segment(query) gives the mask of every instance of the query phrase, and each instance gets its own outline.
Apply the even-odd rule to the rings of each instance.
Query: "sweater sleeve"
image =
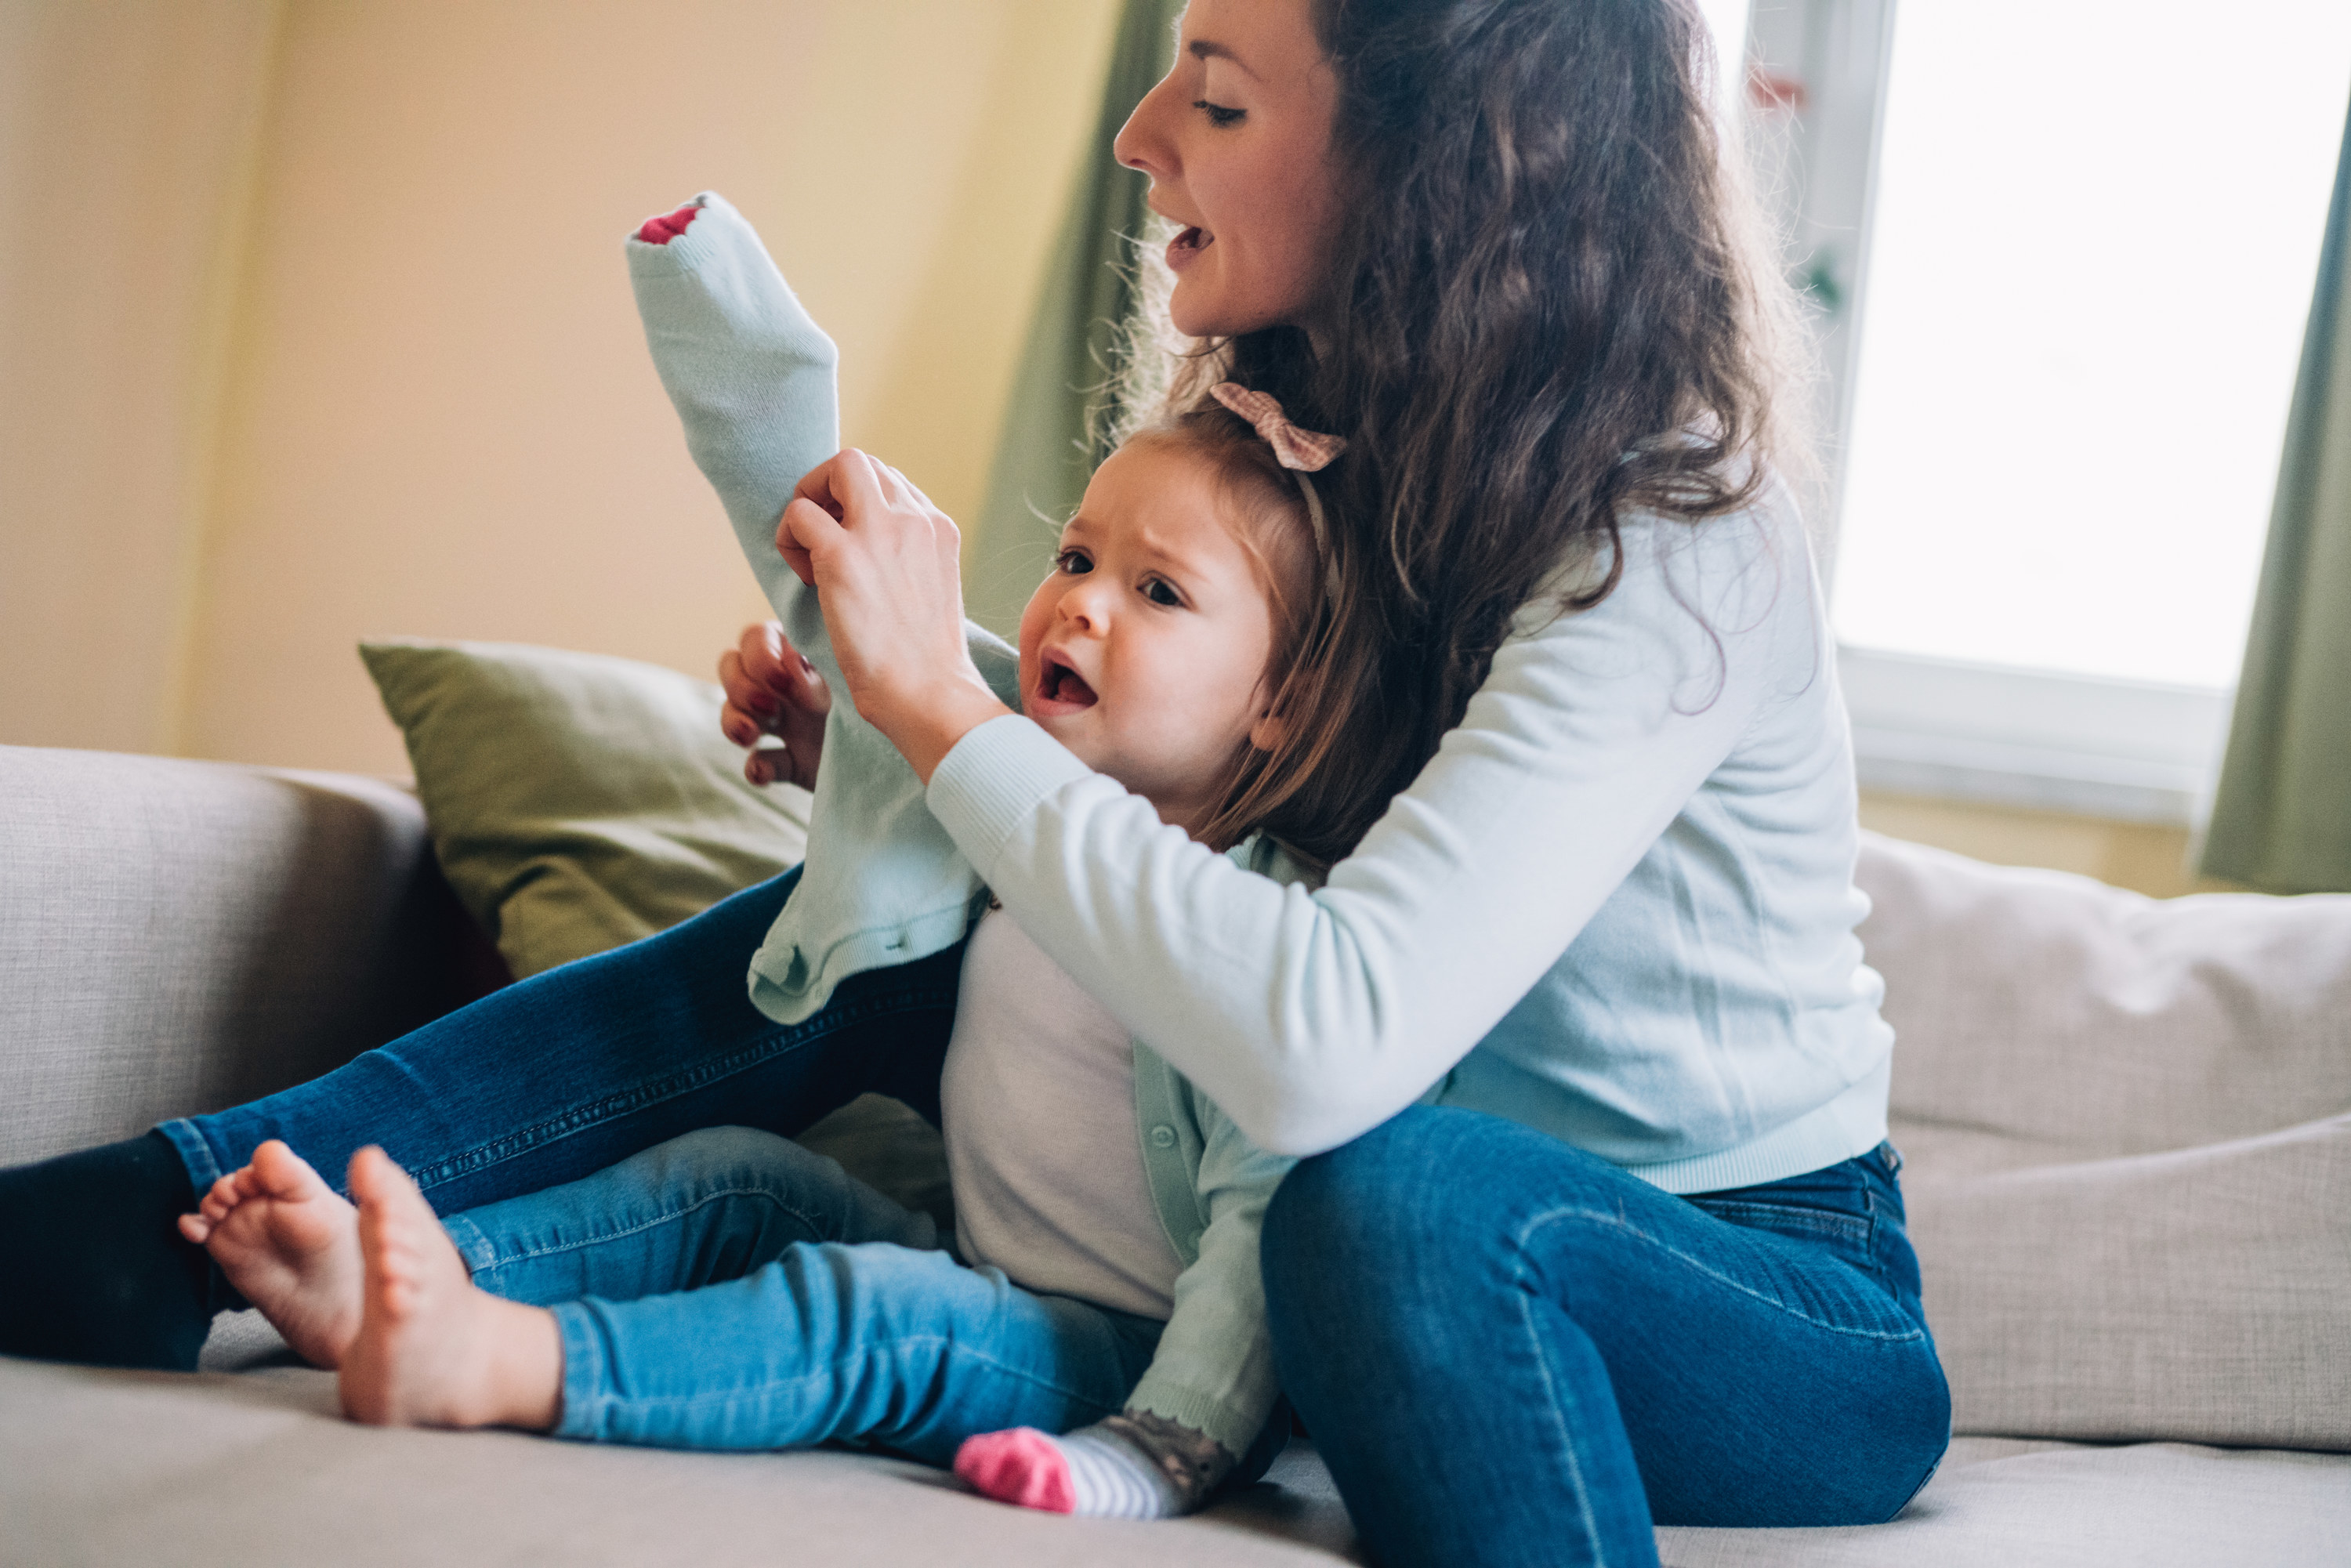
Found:
[[[840,671],[813,589],[800,582],[775,545],[777,525],[800,478],[840,450],[835,345],[802,308],[747,220],[715,192],[696,196],[697,215],[683,232],[660,246],[633,237],[625,242],[632,280],[653,362],[682,423],[692,456],[718,496],[753,572],[793,643],[838,687]],[[1000,686],[1008,683],[1002,642],[968,622],[967,637],[989,680]]]
[[[680,418],[693,459],[717,493],[747,558],[792,643],[837,692],[844,688],[816,592],[799,581],[774,545],[776,525],[801,476],[839,450],[834,345],[800,306],[747,222],[720,197],[705,192],[692,224],[665,244],[626,241],[630,274],[653,361]],[[770,1017],[788,1024],[813,1016],[849,975],[919,959],[962,939],[977,879],[925,806],[922,783],[892,745],[846,701],[835,701],[828,716],[812,813],[823,831],[811,836],[799,885],[751,961],[750,997]],[[967,622],[967,643],[981,673],[1008,701],[1017,690],[1017,654],[992,634]]]
[[[1148,803],[1088,769],[1027,719],[1008,716],[975,728],[947,755],[927,787],[931,810],[1023,926],[1088,992],[1228,1112],[1262,1148],[1299,1156],[1337,1146],[1405,1108],[1469,1051],[1546,972],[1779,692],[1783,666],[1821,657],[1800,527],[1776,485],[1758,508],[1695,528],[1636,519],[1625,528],[1625,572],[1616,591],[1591,611],[1560,615],[1555,593],[1531,598],[1458,728],[1320,890],[1282,884],[1236,865],[1159,822]]]
[[[1293,1162],[1251,1146],[1236,1124],[1201,1096],[1176,1087],[1201,1143],[1194,1194],[1206,1220],[1193,1257],[1175,1281],[1173,1309],[1150,1365],[1129,1398],[1128,1409],[1146,1411],[1207,1435],[1236,1459],[1247,1453],[1278,1398],[1259,1251],[1264,1213],[1274,1190]]]

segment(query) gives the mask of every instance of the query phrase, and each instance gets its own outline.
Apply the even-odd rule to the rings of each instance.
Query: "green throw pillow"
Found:
[[[492,936],[517,978],[653,934],[799,862],[804,854],[811,797],[793,786],[752,787],[740,776],[741,754],[717,730],[720,687],[637,661],[525,645],[393,639],[360,645],[389,715],[402,730],[439,862],[461,902]],[[909,1207],[927,1210],[951,1233],[953,1215],[939,1134],[897,1102],[866,1094],[801,1134],[799,1140]]]
[[[793,786],[754,787],[740,776],[741,753],[719,733],[720,687],[656,666],[620,658],[523,645],[395,639],[360,645],[388,713],[402,731],[441,867],[461,901],[491,935],[517,978],[655,933],[798,862],[804,856],[810,796]]]

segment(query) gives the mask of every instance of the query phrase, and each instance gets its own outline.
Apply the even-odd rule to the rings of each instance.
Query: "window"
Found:
[[[2351,7],[2337,0],[2256,0],[2223,9],[2201,0],[1915,0],[1896,12],[1889,0],[1757,0],[1747,37],[1761,154],[1794,236],[1790,264],[1823,308],[1835,573],[1834,608],[1865,784],[2146,818],[2186,819],[2213,772],[2252,598],[2351,76]]]

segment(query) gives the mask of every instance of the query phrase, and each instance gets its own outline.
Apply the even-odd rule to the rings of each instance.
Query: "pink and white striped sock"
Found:
[[[960,1446],[955,1463],[956,1472],[986,1496],[1022,1507],[1087,1517],[1152,1519],[1174,1517],[1189,1511],[1185,1499],[1155,1458],[1123,1436],[1097,1425],[1056,1437],[1033,1428],[1023,1427],[970,1437]]]

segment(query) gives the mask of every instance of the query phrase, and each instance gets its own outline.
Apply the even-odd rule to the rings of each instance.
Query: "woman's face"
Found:
[[[1166,253],[1177,279],[1170,308],[1176,329],[1194,337],[1229,336],[1280,324],[1311,327],[1330,286],[1331,255],[1343,208],[1338,174],[1329,157],[1338,81],[1313,31],[1310,0],[1193,0],[1184,16],[1176,65],[1138,106],[1113,142],[1115,157],[1151,177],[1150,207],[1184,228]]]

